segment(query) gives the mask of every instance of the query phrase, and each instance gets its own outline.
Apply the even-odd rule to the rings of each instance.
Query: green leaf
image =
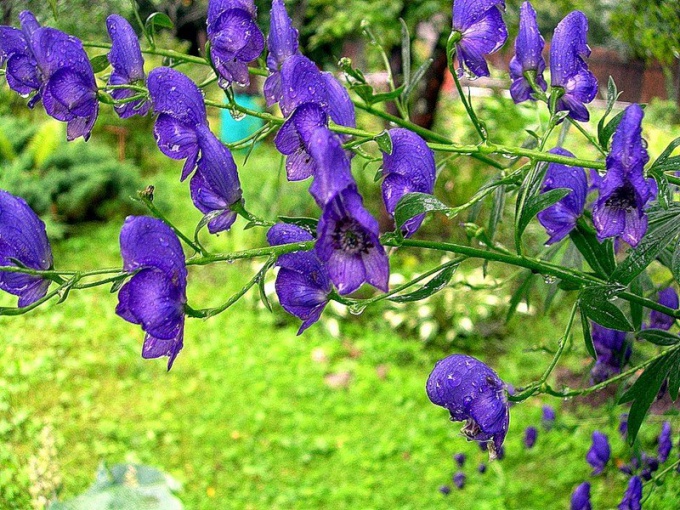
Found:
[[[409,31],[405,21],[401,18],[399,18],[401,26],[401,48],[402,58],[403,80],[404,87],[408,87],[410,82],[411,60],[411,43]]]
[[[393,296],[387,299],[396,302],[410,302],[422,300],[430,296],[443,289],[448,284],[458,267],[457,264],[445,268],[434,276],[434,277],[417,290],[409,293],[397,296]]]
[[[371,105],[392,100],[398,98],[404,91],[405,87],[403,85],[391,91],[377,94],[373,94],[369,97],[367,102]]]
[[[411,80],[404,90],[403,97],[406,102],[411,94],[426,72],[433,62],[433,58],[429,58],[423,62],[413,75]]]
[[[110,64],[107,55],[99,55],[90,59],[91,64],[94,72],[96,74],[108,68]]]
[[[588,352],[593,359],[597,359],[597,357],[592,338],[590,323],[584,310],[581,306],[579,309],[585,345]]]
[[[671,262],[671,266],[670,268],[673,275],[676,281],[680,283],[680,241],[678,241],[675,246]]]
[[[451,209],[440,201],[431,195],[422,193],[408,193],[401,198],[395,209],[394,217],[398,228],[400,228],[410,219],[420,214],[439,211],[441,212],[450,213]]]
[[[316,232],[318,221],[317,219],[305,217],[298,217],[278,216],[278,219],[284,223],[291,224],[298,226],[305,229],[312,234]]]
[[[606,328],[622,331],[633,331],[634,329],[622,311],[615,305],[611,301],[621,290],[617,287],[603,285],[599,286],[588,287],[581,292],[579,299],[582,312],[591,320]]]
[[[265,291],[265,278],[263,273],[262,277],[258,279],[258,287],[260,299],[261,301],[269,312],[272,312],[272,306],[268,297]]]
[[[505,201],[506,195],[505,191],[506,187],[503,184],[494,190],[492,196],[492,207],[489,216],[489,220],[487,230],[488,239],[493,243],[494,238],[496,233],[498,224],[502,221],[503,214],[505,209]]]
[[[674,349],[672,352],[656,360],[648,366],[635,382],[620,398],[619,403],[633,402],[628,417],[628,442],[632,445],[636,438],[641,425],[648,410],[658,393],[664,380],[680,362],[680,352]]]
[[[515,236],[520,238],[531,220],[541,211],[553,205],[573,191],[567,188],[557,188],[529,198],[526,202],[517,225]]]
[[[610,76],[608,81],[607,94],[607,104],[606,109],[603,115],[598,123],[597,129],[598,133],[598,140],[603,148],[607,149],[608,138],[603,143],[603,136],[602,138],[604,127],[605,129],[604,123],[606,119],[611,112],[614,105],[620,94],[617,90],[615,83],[612,77]]]
[[[393,148],[392,140],[387,129],[374,137],[373,139],[378,145],[381,151],[391,156]]]
[[[669,393],[674,403],[677,400],[680,389],[680,359],[673,365],[672,365],[669,371],[668,386]]]
[[[570,233],[570,238],[580,253],[595,273],[604,278],[608,278],[614,271],[616,267],[615,255],[612,242],[608,240],[601,244],[597,238],[595,230],[584,222],[581,218],[575,227]]]
[[[528,294],[535,281],[535,274],[530,270],[524,271],[524,278],[518,288],[511,297],[508,311],[506,315],[506,322],[510,321],[514,315],[518,306],[522,300],[523,297],[528,296]],[[527,305],[529,304],[527,298]]]
[[[622,262],[618,266],[609,279],[627,285],[650,264],[680,231],[680,212],[678,207],[672,207],[667,210],[657,208],[649,211],[649,224],[648,231],[636,248],[630,251],[628,257]]]
[[[654,170],[657,166],[662,165],[668,160],[675,149],[680,146],[680,136],[671,141],[661,154],[656,160],[650,168],[650,171]]]
[[[643,313],[643,308],[641,304],[634,302],[630,302],[630,311],[632,324],[636,332],[642,328]],[[644,298],[644,293],[642,283],[642,278],[645,274],[644,272],[631,282],[630,289],[631,293]]]
[[[50,5],[53,15],[56,21],[58,19],[58,15],[57,0],[48,0],[48,2]]]
[[[159,12],[155,12],[148,16],[145,22],[145,29],[154,28],[162,28],[173,29],[174,25],[171,19],[164,13]]]
[[[645,340],[656,345],[665,346],[674,345],[680,343],[680,336],[661,329],[647,329],[637,332],[637,339]]]

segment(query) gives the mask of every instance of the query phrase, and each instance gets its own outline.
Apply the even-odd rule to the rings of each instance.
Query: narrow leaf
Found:
[[[410,293],[397,296],[393,296],[387,299],[396,302],[409,302],[422,300],[434,294],[444,288],[448,284],[458,267],[458,265],[453,265],[448,267],[447,267],[438,273],[430,280],[419,289]]]
[[[611,286],[595,286],[586,288],[581,292],[580,297],[581,310],[585,313],[588,318],[604,327],[621,331],[634,331],[633,327],[620,309],[609,300],[616,298],[617,289]]]
[[[570,238],[580,253],[588,264],[597,275],[607,279],[614,272],[616,265],[613,247],[613,243],[608,240],[603,243],[599,243],[594,229],[581,220],[579,220],[575,228],[570,232]]]
[[[632,323],[635,331],[640,330],[642,326],[643,314],[643,308],[641,304],[634,302],[630,302],[630,311]],[[642,278],[645,273],[643,272],[631,282],[630,289],[631,293],[644,298],[644,294],[642,284]]]
[[[417,85],[423,77],[428,68],[433,64],[433,58],[428,58],[416,71],[413,75],[411,80],[404,90],[403,97],[406,102]]]
[[[597,359],[597,355],[594,346],[591,332],[590,323],[584,310],[583,307],[579,306],[581,322],[582,327],[585,345],[588,352],[593,359]]]
[[[680,343],[680,336],[661,329],[646,329],[638,332],[637,337],[638,339],[645,340],[656,345],[665,346],[674,345]]]
[[[439,211],[448,212],[452,209],[431,195],[420,193],[408,193],[400,200],[396,207],[394,217],[398,228],[402,227],[406,221],[420,214]]]
[[[510,321],[514,315],[523,297],[527,296],[535,281],[535,274],[529,270],[524,273],[524,278],[516,291],[511,297],[508,311],[506,315],[506,322]]]
[[[93,69],[93,72],[96,74],[108,68],[110,64],[108,60],[107,55],[99,55],[94,57],[90,59],[90,63]]]
[[[391,156],[393,148],[392,140],[387,130],[384,130],[379,134],[374,137],[374,140],[378,145],[381,151]]]
[[[301,227],[313,234],[317,231],[318,220],[313,218],[303,217],[298,217],[278,216],[278,219],[284,223],[291,224]]]
[[[566,188],[557,188],[529,198],[526,202],[526,204],[522,211],[517,227],[516,236],[521,237],[529,223],[539,212],[553,205],[570,193],[573,190]]]
[[[411,60],[411,48],[410,50],[411,42],[408,27],[403,19],[399,18],[401,26],[401,46],[402,58],[403,80],[404,87],[408,87],[410,82]]]

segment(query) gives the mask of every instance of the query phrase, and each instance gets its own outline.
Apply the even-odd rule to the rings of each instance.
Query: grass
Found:
[[[63,479],[62,499],[83,492],[92,482],[98,463],[133,461],[160,467],[184,483],[179,495],[188,509],[533,509],[567,507],[571,490],[584,480],[592,481],[593,508],[613,508],[620,500],[628,479],[610,463],[604,475],[593,479],[584,458],[594,429],[609,433],[615,461],[627,462],[630,452],[616,432],[620,409],[609,399],[595,411],[586,403],[534,399],[513,408],[505,460],[492,463],[484,476],[475,471],[487,455],[458,435],[459,425],[448,422],[446,411],[429,403],[423,386],[435,361],[452,352],[468,352],[490,363],[504,380],[518,386],[538,378],[550,358],[541,348],[554,347],[565,323],[569,300],[555,306],[549,315],[519,314],[506,326],[493,313],[469,334],[451,340],[420,341],[413,330],[393,330],[379,310],[344,318],[334,332],[334,313],[329,310],[324,321],[297,338],[297,324],[278,309],[271,315],[253,298],[244,299],[224,314],[207,321],[188,320],[184,349],[168,374],[163,360],[147,361],[140,358],[142,331],[114,315],[117,297],[104,287],[72,294],[62,305],[53,303],[26,316],[1,319],[0,386],[0,507],[28,509],[29,458],[41,449],[37,439],[45,424],[53,427],[58,455],[49,461]],[[315,213],[303,182],[285,186],[285,196],[279,196],[280,159],[266,145],[258,149],[241,173],[247,201],[256,213],[268,216],[281,212]],[[117,242],[121,222],[86,226],[54,247],[58,267],[103,267],[120,265]],[[250,262],[191,268],[189,300],[196,308],[218,305],[239,288],[254,270]],[[186,232],[201,218],[189,202],[186,183],[179,184],[176,165],[147,179],[156,186],[157,203]],[[527,451],[521,442],[525,427],[539,424],[543,402],[558,407],[557,427],[548,432],[541,430],[536,447]],[[209,242],[219,251],[264,243],[262,231],[237,229]],[[680,478],[674,474],[650,496],[646,509],[670,508],[680,501]],[[577,333],[560,370],[581,380],[589,367]],[[450,483],[454,468],[452,453],[466,452],[467,487],[446,497],[436,489]],[[640,444],[650,453],[662,419],[656,416],[642,428]],[[676,408],[668,413],[676,431],[680,425]],[[14,304],[13,297],[1,296],[0,305]],[[277,211],[282,199],[287,211]]]

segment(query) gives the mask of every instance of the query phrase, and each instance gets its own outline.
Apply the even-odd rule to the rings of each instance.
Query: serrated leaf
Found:
[[[442,212],[450,212],[451,208],[444,204],[432,195],[421,193],[408,193],[401,198],[395,209],[394,217],[398,228],[400,228],[410,219],[424,213],[441,211]]]
[[[305,217],[298,217],[278,216],[278,219],[284,223],[291,224],[298,226],[305,229],[312,234],[316,232],[318,221],[317,219]]]
[[[413,75],[411,81],[404,90],[403,97],[406,102],[415,88],[425,74],[428,68],[433,64],[433,58],[428,58],[416,71]]]
[[[391,156],[393,148],[392,140],[388,131],[386,130],[378,134],[373,139],[378,145],[381,151]]]
[[[145,22],[145,27],[148,29],[154,27],[172,29],[174,28],[174,24],[167,14],[159,12],[155,12],[148,16]]]
[[[589,321],[585,312],[583,308],[579,307],[581,322],[583,333],[585,345],[587,351],[593,359],[597,359],[597,355],[594,346],[592,338],[591,330]]]
[[[599,276],[607,278],[613,273],[616,267],[615,256],[612,242],[608,240],[602,243],[598,241],[595,231],[583,221],[579,220],[575,228],[569,234],[570,238],[580,253],[595,273]]]
[[[589,319],[604,327],[621,331],[634,331],[633,327],[620,309],[609,300],[617,296],[618,289],[611,286],[595,286],[584,289],[581,293],[579,298],[581,309]]]
[[[638,332],[637,337],[638,339],[645,340],[656,345],[665,346],[674,345],[680,343],[680,336],[661,329],[646,329]]]
[[[528,198],[524,207],[517,225],[517,231],[515,235],[521,238],[521,237],[529,223],[539,212],[553,205],[573,191],[567,188],[557,188],[535,196]]]
[[[90,59],[90,63],[93,69],[93,72],[96,74],[108,68],[110,64],[107,55],[99,55]]]
[[[409,293],[397,296],[393,296],[387,299],[396,302],[410,302],[422,300],[438,292],[448,284],[458,267],[457,263],[456,265],[449,266],[438,273],[429,281],[417,290]]]
[[[680,362],[680,354],[677,350],[673,350],[672,352],[656,360],[648,366],[635,382],[620,398],[619,403],[633,402],[628,417],[628,440],[629,444],[633,444],[636,438],[641,425],[648,410],[658,393],[664,380]]]

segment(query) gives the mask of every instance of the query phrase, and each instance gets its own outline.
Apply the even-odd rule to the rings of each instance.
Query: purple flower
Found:
[[[462,472],[459,471],[454,474],[453,478],[453,482],[455,486],[459,489],[463,489],[465,485],[466,481],[466,475]]]
[[[326,267],[331,280],[341,295],[349,294],[357,290],[365,282],[385,292],[388,290],[389,268],[389,260],[379,240],[379,224],[363,206],[363,201],[355,186],[350,186],[335,195],[324,207],[317,229],[318,235],[315,249],[318,257]]]
[[[562,188],[572,189],[570,193],[553,205],[539,212],[537,216],[539,221],[550,237],[546,244],[553,244],[565,238],[576,225],[577,220],[583,212],[587,193],[587,179],[583,168],[564,165],[557,163],[550,163],[545,174],[542,193],[555,189]],[[564,149],[558,147],[550,150],[549,153],[573,158],[573,154]]]
[[[190,184],[191,196],[194,204],[202,213],[211,217],[208,223],[208,231],[213,234],[223,231],[228,230],[237,218],[237,214],[230,207],[242,200],[242,194],[236,165],[230,152],[210,131],[198,138],[198,143],[201,153],[201,158],[198,162],[198,168],[191,180]]]
[[[542,53],[545,42],[539,31],[535,11],[529,2],[524,2],[520,9],[519,33],[515,42],[515,55],[509,63],[510,75],[513,81],[510,88],[510,93],[515,103],[520,103],[532,99],[533,89],[524,74],[529,72],[535,74],[534,82],[544,91],[548,88],[543,75],[546,65]]]
[[[120,236],[120,246],[125,270],[134,274],[130,279],[119,291],[119,302],[115,312],[121,317],[131,323],[141,325],[146,334],[141,355],[146,359],[169,356],[168,371],[183,346],[183,338],[185,315],[187,273],[184,253],[177,237],[170,227],[159,219],[142,216],[129,216],[125,221]]]
[[[382,194],[387,212],[392,216],[400,199],[408,193],[416,192],[428,194],[433,194],[436,175],[436,169],[433,151],[427,145],[421,137],[407,129],[397,128],[388,132],[392,142],[392,154],[383,153],[383,170],[384,180],[382,184]],[[422,223],[425,215],[422,214],[408,220],[402,227],[405,237],[409,237],[415,233]]]
[[[591,328],[593,343],[597,356],[597,360],[595,365],[591,371],[591,378],[594,383],[598,383],[603,381],[620,372],[622,367],[627,363],[631,355],[631,346],[626,337],[626,333],[621,331],[605,328],[596,323],[591,323]]]
[[[465,463],[466,459],[466,455],[462,453],[458,453],[454,455],[454,460],[458,465],[459,467],[463,467]]]
[[[668,458],[669,455],[672,448],[672,432],[670,422],[666,421],[662,425],[662,430],[658,438],[658,461],[661,463],[665,462]]]
[[[271,106],[280,100],[282,94],[281,85],[281,79],[279,71],[284,62],[293,55],[299,54],[298,45],[298,31],[293,27],[292,22],[287,13],[283,0],[273,0],[272,5],[270,19],[270,31],[267,38],[267,45],[269,52],[267,59],[267,66],[271,74],[267,78],[264,85],[264,93],[268,106]]]
[[[318,320],[329,299],[332,288],[328,274],[325,268],[312,250],[307,252],[294,252],[282,255],[277,259],[277,264],[280,268],[276,278],[275,287],[277,295],[282,306],[287,312],[300,318],[303,322],[298,331],[298,335]],[[312,241],[313,237],[309,232],[295,225],[279,223],[273,226],[267,233],[267,238],[270,245],[278,245],[299,242]]]
[[[325,127],[319,127],[314,130],[309,138],[309,153],[315,164],[314,180],[309,190],[320,208],[324,208],[328,202],[340,192],[349,187],[357,188],[351,173],[351,164],[346,152],[342,147],[339,137]]]
[[[145,76],[143,67],[144,61],[137,36],[132,27],[124,18],[113,13],[107,19],[107,29],[112,42],[111,50],[108,54],[108,59],[113,69],[107,85],[127,85],[144,84]],[[150,104],[142,98],[136,101],[115,105],[114,109],[121,118],[128,118],[137,114],[143,117],[148,112]],[[115,89],[111,91],[111,95],[116,101],[132,97],[138,93],[129,89]]]
[[[647,217],[645,210],[649,201],[655,197],[655,188],[644,178],[643,169],[649,158],[641,134],[641,122],[644,114],[639,105],[633,104],[626,109],[613,137],[611,150],[606,159],[607,170],[599,189],[599,196],[593,208],[593,222],[597,231],[598,239],[602,240],[611,237],[618,236],[635,248],[646,232],[647,228]]]
[[[488,443],[491,459],[497,458],[509,426],[509,410],[505,390],[505,384],[492,369],[480,361],[469,356],[454,354],[438,362],[429,376],[426,387],[428,397],[434,404],[444,407],[450,412],[452,421],[466,421],[462,432],[468,439]]]
[[[618,510],[641,510],[642,488],[642,482],[640,478],[635,476],[630,479],[622,501],[618,506]]]
[[[207,24],[207,35],[210,42],[210,54],[214,65],[219,74],[219,83],[222,88],[227,88],[233,82],[246,87],[249,83],[248,63],[256,59],[262,52],[264,48],[264,37],[255,20],[256,10],[253,0],[210,0],[208,9]]]
[[[650,313],[650,318],[648,328],[662,329],[667,331],[672,327],[675,322],[674,318],[658,311],[652,310]],[[658,303],[675,310],[679,307],[679,302],[678,295],[674,288],[668,287],[658,293]]]
[[[507,29],[502,18],[502,11],[505,7],[505,0],[456,0],[453,5],[453,18],[452,23],[453,31],[458,33],[460,38],[455,45],[460,68],[464,66],[475,76],[489,76],[489,70],[484,56],[495,52],[504,44],[507,38]]]
[[[535,427],[531,426],[526,428],[524,438],[524,443],[527,449],[533,448],[536,442],[537,438],[538,431]]]
[[[449,486],[445,485],[439,487],[439,492],[444,495],[447,496],[450,494],[451,490],[451,489]]]
[[[603,471],[610,458],[611,452],[607,437],[605,434],[598,431],[595,431],[592,436],[592,443],[591,447],[587,453],[586,458],[587,462],[594,468],[592,475],[598,475]]]
[[[0,266],[16,266],[20,265],[34,270],[47,270],[52,267],[53,259],[50,244],[48,240],[44,224],[22,198],[14,196],[4,190],[0,190]],[[37,276],[20,273],[0,272],[0,289],[19,297],[18,302],[19,307],[29,306],[46,295],[50,281]]]
[[[579,11],[573,11],[562,20],[555,29],[550,49],[551,84],[553,88],[562,88],[562,94],[556,104],[556,111],[569,111],[569,116],[578,121],[589,121],[589,113],[584,104],[592,101],[596,97],[598,83],[596,78],[588,69],[585,59],[590,55],[591,51],[587,44],[588,21],[585,15]]]
[[[628,429],[628,413],[624,413],[620,415],[620,422],[618,428],[618,430],[621,435],[624,439],[627,437]]]
[[[484,463],[480,463],[477,469],[480,474],[484,474],[485,473],[487,469],[487,465]]]
[[[173,159],[186,159],[180,180],[186,179],[196,166],[200,149],[198,139],[202,132],[209,131],[206,110],[202,94],[196,85],[185,75],[173,69],[165,67],[160,67],[150,71],[148,79],[148,88],[153,104],[154,112],[159,113],[154,129],[155,138],[159,149],[167,156]]]
[[[571,499],[571,510],[593,510],[590,502],[590,491],[591,487],[588,482],[583,482],[573,491]]]
[[[545,404],[542,408],[542,425],[545,430],[550,430],[553,426],[556,418],[556,414],[554,408]]]
[[[326,81],[316,64],[303,55],[295,54],[286,59],[280,70],[281,88],[281,95],[279,99],[279,105],[283,115],[287,117],[300,105],[304,103],[315,103],[327,112],[329,105],[329,100],[326,88]]]
[[[32,46],[32,35],[40,26],[31,11],[23,11],[19,16],[22,28],[21,30],[12,27],[0,26],[0,66],[6,65],[6,78],[10,88],[24,97],[34,93],[28,104],[31,109],[41,97],[40,90],[43,83],[43,79],[34,56]]]
[[[331,72],[323,72],[321,75],[325,85],[328,104],[328,112],[331,119],[335,124],[347,127],[356,127],[356,119],[354,106],[347,90],[335,77]],[[348,139],[350,135],[343,135],[343,139]]]

